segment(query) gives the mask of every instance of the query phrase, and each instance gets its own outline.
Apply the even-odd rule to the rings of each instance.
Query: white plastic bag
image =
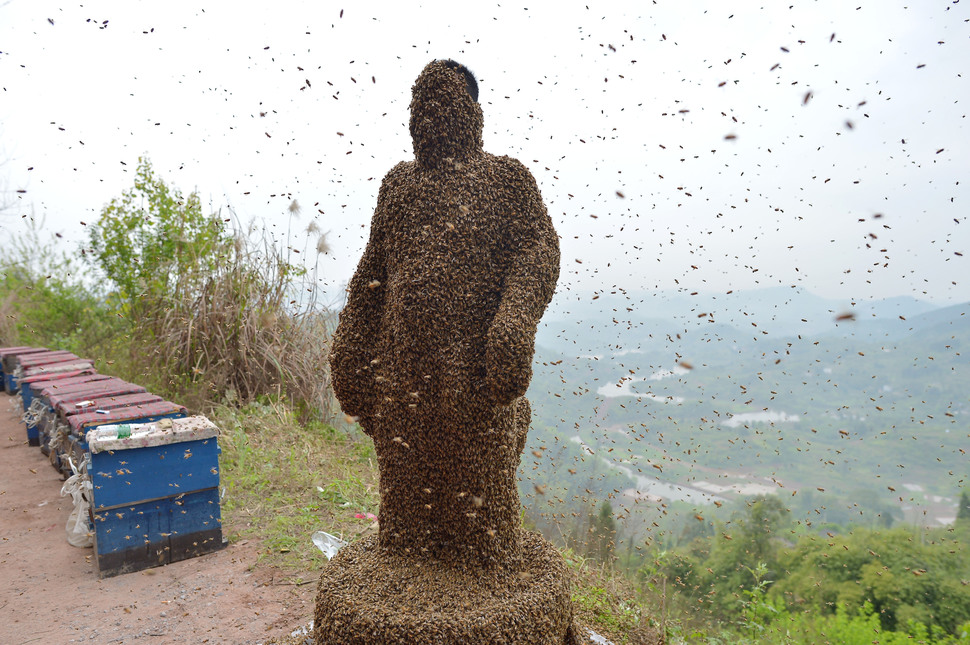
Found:
[[[603,645],[613,645],[612,641],[608,640],[591,629],[587,628],[587,633],[591,641],[598,644]]]
[[[25,411],[21,417],[25,424],[29,426],[32,426],[36,424],[46,408],[44,402],[39,397],[32,399],[29,409]]]
[[[61,491],[62,496],[70,495],[73,499],[74,508],[70,514],[66,524],[67,540],[73,546],[81,548],[92,547],[94,542],[93,535],[89,529],[88,519],[93,487],[90,478],[86,472],[77,472],[72,463],[75,474],[68,478],[63,485]]]
[[[332,559],[339,549],[347,545],[347,542],[337,537],[322,531],[317,531],[311,535],[313,543],[324,553],[328,560]]]

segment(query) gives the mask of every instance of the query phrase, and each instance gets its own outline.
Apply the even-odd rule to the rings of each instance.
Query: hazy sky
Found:
[[[451,57],[468,65],[479,76],[487,151],[519,157],[534,173],[563,241],[561,289],[638,288],[713,291],[796,284],[824,296],[865,298],[907,294],[943,304],[970,300],[970,221],[970,128],[966,116],[970,92],[970,3],[947,1],[687,2],[536,3],[527,5],[440,2],[168,3],[121,1],[77,4],[12,0],[0,6],[0,126],[2,134],[0,181],[15,204],[0,217],[0,239],[23,228],[23,214],[44,218],[47,229],[74,241],[107,201],[131,186],[139,155],[148,155],[164,180],[245,221],[263,217],[283,236],[316,220],[333,247],[319,265],[332,292],[350,277],[362,249],[381,177],[398,161],[412,157],[407,125],[411,83],[428,60]],[[303,211],[292,223],[286,208],[295,197]]]

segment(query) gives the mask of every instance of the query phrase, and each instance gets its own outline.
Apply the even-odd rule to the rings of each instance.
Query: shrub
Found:
[[[0,345],[46,345],[97,358],[111,352],[114,341],[125,329],[123,321],[109,315],[107,308],[94,287],[82,279],[84,268],[76,259],[62,250],[53,235],[45,239],[42,233],[44,222],[31,219],[26,220],[26,230],[11,236],[0,252]]]
[[[185,196],[157,176],[146,158],[139,161],[134,187],[105,206],[98,221],[90,228],[90,261],[115,288],[107,299],[128,322],[133,340],[130,360],[139,366],[145,379],[155,379],[159,386],[186,399],[248,402],[265,393],[288,395],[307,416],[328,416],[335,410],[330,392],[326,358],[333,317],[329,311],[316,307],[316,287],[301,264],[292,263],[264,229],[227,227],[219,214],[204,215],[197,192]],[[326,250],[321,235],[316,248]],[[290,217],[300,210],[293,201]]]

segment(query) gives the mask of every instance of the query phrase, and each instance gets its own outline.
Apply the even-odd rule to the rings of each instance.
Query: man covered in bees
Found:
[[[583,630],[572,621],[569,574],[560,553],[539,535],[521,529],[516,473],[532,414],[524,394],[530,382],[536,327],[553,294],[559,274],[559,242],[532,175],[518,160],[486,154],[482,147],[483,118],[474,75],[460,64],[447,60],[428,63],[412,88],[410,124],[415,160],[396,165],[383,179],[367,245],[356,271],[333,340],[330,363],[333,388],[346,414],[355,416],[376,447],[380,475],[379,533],[346,546],[321,570],[314,617],[316,645],[430,645],[434,643],[528,643],[536,645],[581,645]]]
[[[355,417],[375,443],[380,471],[379,545],[382,551],[447,561],[460,568],[499,570],[514,574],[523,567],[516,474],[531,416],[525,393],[530,380],[536,327],[554,292],[559,272],[559,241],[532,175],[520,161],[483,151],[483,119],[475,78],[468,69],[451,60],[436,60],[426,66],[411,89],[410,126],[415,160],[396,164],[382,182],[366,248],[353,278],[334,338],[330,362],[333,388],[345,412]]]

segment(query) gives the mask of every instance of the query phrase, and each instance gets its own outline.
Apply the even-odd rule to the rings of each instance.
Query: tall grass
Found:
[[[247,232],[236,230],[213,270],[195,289],[180,288],[165,297],[139,303],[136,333],[140,345],[151,348],[144,366],[165,365],[171,377],[168,384],[184,396],[195,396],[202,400],[248,403],[269,392],[289,398],[305,418],[330,419],[338,410],[330,390],[327,357],[336,314],[317,305],[315,284],[310,274],[296,268],[264,231],[250,228]]]

